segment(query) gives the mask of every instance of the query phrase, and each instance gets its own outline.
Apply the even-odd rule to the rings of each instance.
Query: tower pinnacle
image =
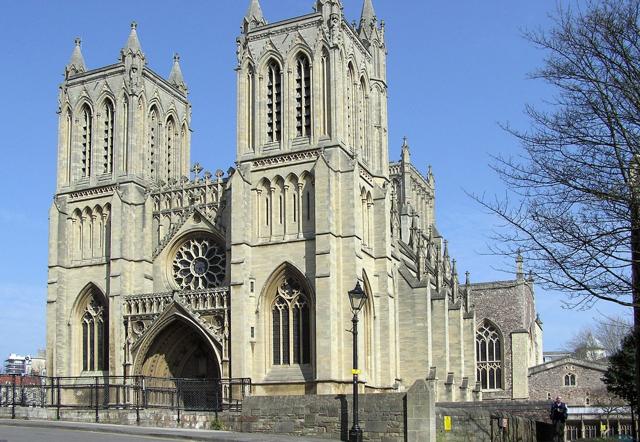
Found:
[[[176,87],[182,92],[186,94],[188,90],[187,86],[184,80],[179,61],[180,61],[180,57],[178,53],[174,54],[173,63],[172,69],[168,79],[169,82]]]
[[[131,24],[131,30],[125,46],[121,52],[121,59],[124,60],[124,57],[128,54],[132,54],[136,56],[140,56],[144,61],[144,54],[142,50],[140,42],[138,38],[137,31],[137,24],[134,20]]]
[[[266,24],[259,0],[251,0],[251,2],[242,23],[243,32],[247,32],[259,26]]]
[[[361,16],[360,25],[360,32],[364,31],[369,33],[371,28],[376,24],[377,19],[373,5],[372,0],[364,0]]]
[[[75,46],[70,60],[65,69],[65,77],[68,78],[70,77],[86,71],[86,68],[83,56],[81,50],[81,40],[79,37],[75,39]]]

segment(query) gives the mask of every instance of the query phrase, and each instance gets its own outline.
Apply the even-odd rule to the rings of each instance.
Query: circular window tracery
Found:
[[[225,278],[226,260],[225,252],[212,238],[206,237],[197,237],[186,240],[177,250],[173,263],[173,276],[176,283],[181,289],[192,290],[197,290],[208,289],[218,287],[222,284]]]

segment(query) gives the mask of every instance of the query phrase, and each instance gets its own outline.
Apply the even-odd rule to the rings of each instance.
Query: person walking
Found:
[[[568,409],[565,403],[562,401],[560,396],[557,396],[551,407],[550,412],[550,418],[553,424],[553,442],[564,442],[564,430],[565,424],[568,414]]]

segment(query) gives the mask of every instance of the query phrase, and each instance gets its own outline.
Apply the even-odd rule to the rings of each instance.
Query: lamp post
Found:
[[[353,367],[352,371],[353,379],[353,425],[349,432],[349,442],[361,442],[363,435],[362,430],[359,425],[358,412],[358,377],[359,373],[358,364],[358,314],[365,304],[367,297],[361,286],[359,280],[354,289],[348,292],[351,308],[353,315],[352,320],[353,328],[352,332],[353,336]]]

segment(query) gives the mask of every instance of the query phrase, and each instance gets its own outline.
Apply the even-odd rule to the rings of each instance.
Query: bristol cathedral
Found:
[[[363,393],[403,391],[417,379],[433,380],[439,401],[474,401],[486,399],[523,399],[529,397],[528,368],[542,363],[542,324],[536,313],[533,279],[526,274],[520,257],[514,264],[513,277],[508,281],[472,282],[468,274],[461,275],[436,222],[434,172],[413,166],[409,141],[403,140],[400,158],[389,159],[385,25],[376,15],[372,0],[364,0],[360,19],[352,23],[344,16],[342,0],[307,0],[313,13],[269,23],[258,0],[251,0],[237,42],[236,160],[234,166],[212,164],[213,173],[190,159],[191,107],[178,56],[167,79],[150,69],[134,22],[116,64],[93,68],[86,67],[78,39],[60,88],[56,190],[50,213],[49,268],[47,304],[47,372],[52,376],[137,376],[210,379],[250,378],[254,395],[306,395],[346,393],[351,389],[353,351],[349,292],[358,282],[368,297],[359,315],[358,353]]]

